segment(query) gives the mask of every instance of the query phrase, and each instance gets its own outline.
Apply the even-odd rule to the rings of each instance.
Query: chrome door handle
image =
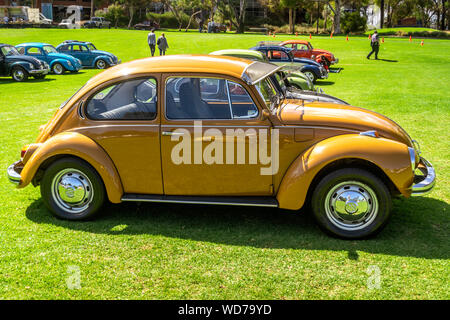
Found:
[[[164,136],[181,136],[185,133],[181,132],[167,131],[163,131],[162,134]]]

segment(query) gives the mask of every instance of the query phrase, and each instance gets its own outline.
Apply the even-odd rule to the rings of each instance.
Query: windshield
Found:
[[[286,76],[284,72],[278,72],[274,74],[274,79],[278,84],[282,90],[284,94],[286,90],[286,84],[285,82]]]
[[[11,46],[3,46],[1,49],[2,52],[4,56],[20,55],[19,54],[19,53],[15,47]]]
[[[49,46],[44,46],[43,49],[45,52],[45,53],[49,54],[50,53],[57,53],[57,51],[53,46],[47,45]]]
[[[281,95],[277,90],[273,84],[271,82],[269,78],[266,78],[259,82],[255,85],[258,90],[258,91],[265,102],[268,109],[272,111],[273,109],[277,107],[281,99]]]
[[[93,51],[91,50],[96,50],[96,48],[93,44],[89,43],[91,44],[87,44],[87,45],[89,49],[89,50]]]

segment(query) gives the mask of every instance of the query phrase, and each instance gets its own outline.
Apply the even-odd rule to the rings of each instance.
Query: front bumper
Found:
[[[411,189],[412,190],[411,195],[414,196],[421,196],[426,194],[430,192],[433,188],[435,184],[436,178],[435,171],[433,167],[430,162],[423,158],[420,158],[419,164],[417,168],[423,175],[415,175],[414,179],[414,183]]]
[[[7,169],[7,174],[10,182],[11,182],[17,185],[19,184],[21,179],[21,175],[20,175],[23,168],[23,165],[21,161],[16,161],[16,162],[10,165]]]
[[[322,71],[321,78],[322,79],[327,79],[329,75],[327,71],[323,72]]]
[[[120,64],[121,64],[121,60],[120,59],[116,61],[118,62],[114,62],[114,60],[111,64],[110,62],[110,66],[114,66]]]
[[[30,70],[29,73],[33,75],[39,74],[43,75],[47,75],[49,73],[50,69],[48,68],[44,68],[40,69]]]

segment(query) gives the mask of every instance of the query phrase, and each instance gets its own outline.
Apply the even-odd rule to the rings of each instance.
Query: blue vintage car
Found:
[[[292,67],[295,71],[299,66],[301,72],[308,76],[309,79],[314,83],[315,83],[317,79],[328,79],[328,71],[320,64],[313,60],[304,58],[295,58],[291,51],[294,49],[280,46],[272,45],[260,45],[251,48],[251,50],[256,50],[261,52],[266,55],[270,62],[274,63],[278,65],[283,65],[287,68]]]
[[[7,76],[11,76],[14,81],[21,82],[27,80],[30,75],[37,79],[44,79],[49,71],[49,65],[45,62],[34,58],[29,56],[21,55],[14,46],[2,43],[0,43],[0,77]]]
[[[58,52],[55,47],[49,44],[43,43],[24,43],[16,46],[17,49],[21,54],[33,57],[46,62],[50,66],[50,70],[55,74],[62,74],[67,71],[74,73],[78,72],[82,68],[81,61],[69,55],[63,54]]]
[[[99,69],[104,69],[122,63],[115,55],[105,51],[97,50],[93,43],[73,40],[67,40],[57,46],[56,48],[59,52],[70,55],[80,60],[84,67],[93,67]]]

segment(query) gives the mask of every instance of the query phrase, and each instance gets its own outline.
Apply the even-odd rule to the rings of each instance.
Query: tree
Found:
[[[245,29],[245,14],[247,7],[247,0],[224,0],[217,3],[218,5],[218,10],[223,14],[224,18],[228,18],[232,24],[236,27],[237,33],[244,33]]]
[[[334,14],[333,21],[333,32],[336,34],[341,33],[340,23],[341,7],[341,0],[335,0],[334,3],[335,7],[333,9],[333,7],[330,3],[330,1],[327,1],[327,4],[333,13]]]
[[[304,1],[300,0],[280,0],[280,5],[284,8],[288,8],[289,12],[289,29],[292,34],[295,32],[296,9],[296,8],[302,5]]]
[[[117,28],[119,19],[124,13],[123,7],[118,3],[116,1],[116,3],[109,6],[106,13],[105,18],[112,21],[114,24],[114,28]]]

